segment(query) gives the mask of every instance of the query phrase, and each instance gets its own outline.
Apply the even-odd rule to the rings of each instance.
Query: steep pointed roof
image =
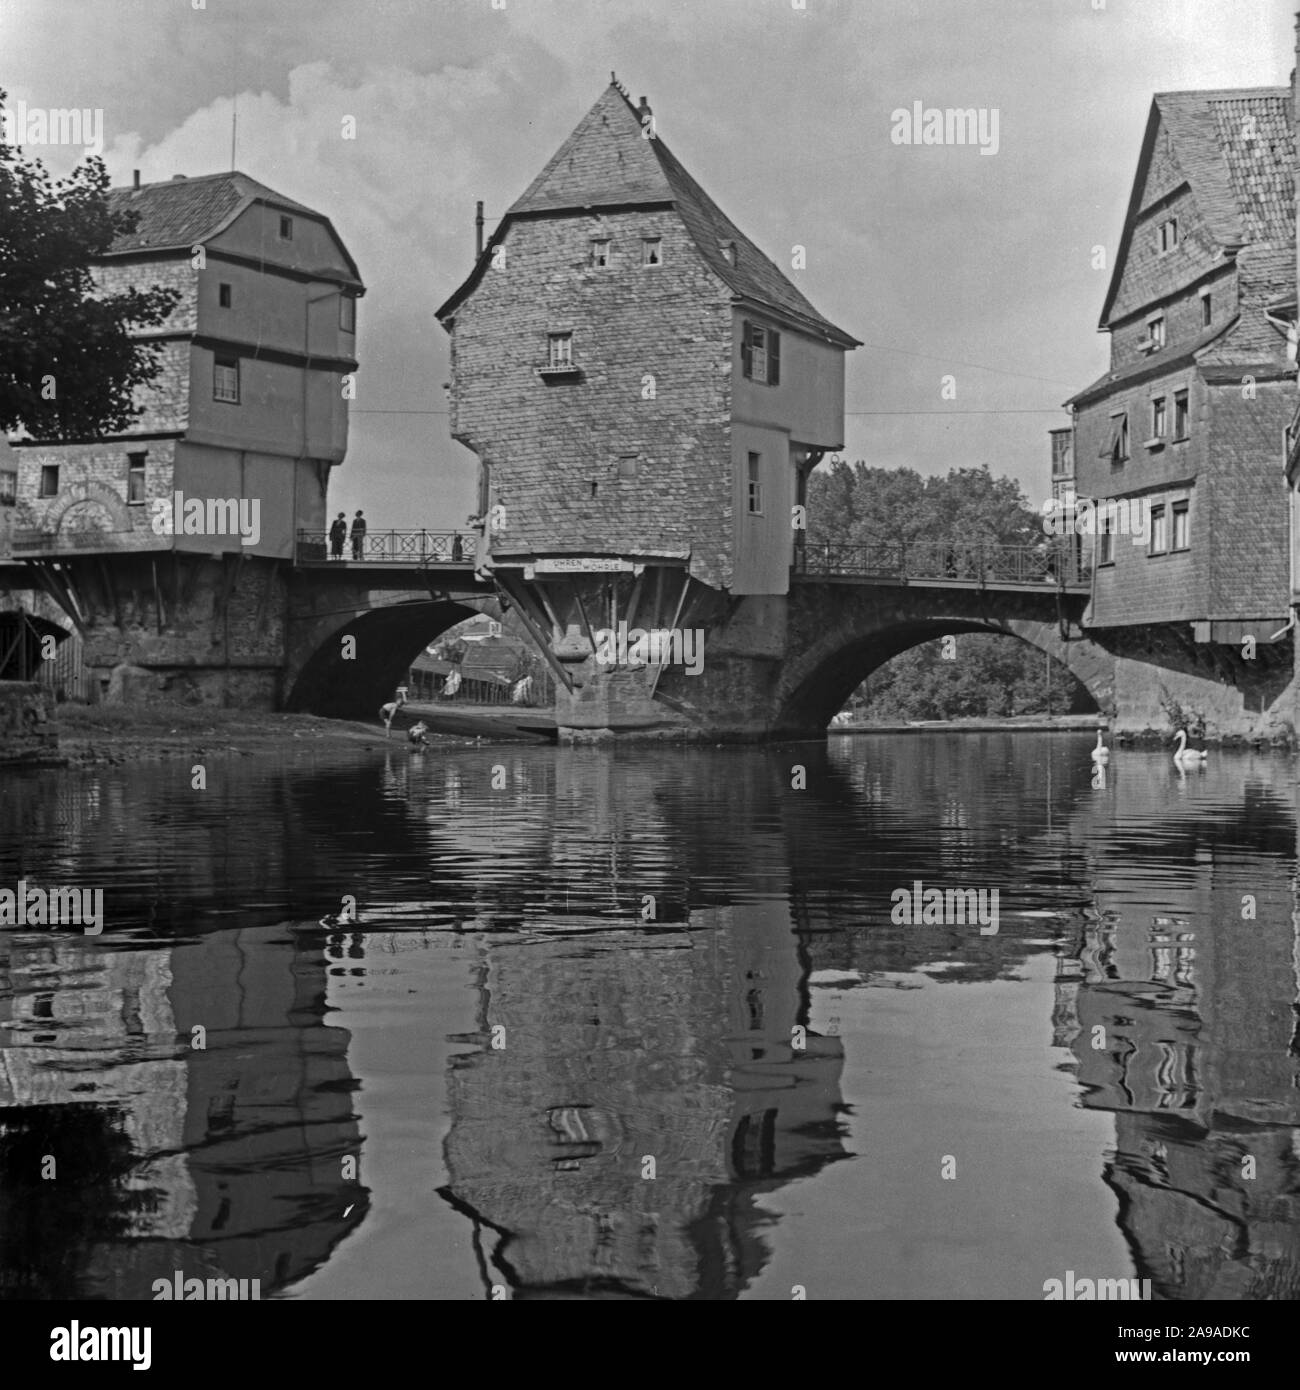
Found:
[[[1245,245],[1293,243],[1296,147],[1290,88],[1255,88],[1159,93],[1153,97],[1120,242],[1098,327],[1106,330],[1121,284],[1135,222],[1142,209],[1142,197],[1159,130],[1166,130],[1175,157],[1210,234],[1224,251],[1235,251]]]
[[[636,207],[675,208],[702,257],[738,300],[765,308],[807,330],[849,348],[860,343],[821,315],[782,271],[734,224],[685,169],[657,134],[645,137],[640,113],[620,87],[612,81],[560,148],[503,217],[470,276],[437,312],[440,319],[452,312],[477,283],[510,223],[520,218]]]
[[[139,214],[134,231],[116,237],[109,250],[110,255],[138,253],[142,251],[188,250],[207,242],[231,225],[249,206],[260,203],[321,222],[328,228],[360,289],[360,279],[354,262],[326,216],[277,192],[237,170],[202,176],[184,177],[141,186],[112,188],[109,195],[110,208],[114,213],[130,210]]]

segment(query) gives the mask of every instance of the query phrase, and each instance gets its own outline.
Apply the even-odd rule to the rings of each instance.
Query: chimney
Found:
[[[646,98],[643,94],[639,99],[638,116],[644,126],[647,117],[652,117],[652,112]]]
[[[476,233],[476,260],[481,257],[483,250],[484,217],[483,210],[484,205],[482,200],[477,200],[476,207],[475,227]]]
[[[135,169],[133,172],[133,186],[135,190],[139,190],[141,186],[141,178],[139,169]]]

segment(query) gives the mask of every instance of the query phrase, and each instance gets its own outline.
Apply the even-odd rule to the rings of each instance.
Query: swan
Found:
[[[1186,749],[1187,736],[1185,729],[1179,729],[1175,735],[1179,745],[1172,758],[1178,768],[1187,768],[1192,767],[1201,768],[1205,766],[1208,756],[1205,750]]]
[[[355,899],[350,896],[346,896],[341,900],[340,912],[328,914],[319,921],[322,927],[333,928],[355,923],[358,918]]]
[[[1101,765],[1108,763],[1109,757],[1109,750],[1103,743],[1103,736],[1102,731],[1099,727],[1097,735],[1097,742],[1091,753],[1093,763]]]

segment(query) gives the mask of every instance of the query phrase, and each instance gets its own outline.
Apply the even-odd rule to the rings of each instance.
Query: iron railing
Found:
[[[469,568],[473,567],[476,537],[473,533],[453,532],[379,530],[366,532],[362,539],[360,556],[355,554],[352,539],[345,540],[341,556],[331,558],[328,531],[299,529],[297,535],[296,564],[325,564],[351,561],[372,564],[388,564],[408,566],[462,564]]]
[[[1087,566],[1078,561],[1070,548],[1056,545],[1000,545],[938,541],[912,542],[895,541],[862,545],[821,543],[807,543],[795,548],[794,573],[817,577],[847,577],[890,580],[929,580],[981,585],[1085,585],[1088,581]]]

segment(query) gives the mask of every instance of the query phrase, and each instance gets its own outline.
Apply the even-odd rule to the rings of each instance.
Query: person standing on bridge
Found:
[[[367,526],[362,510],[358,509],[352,522],[351,533],[352,559],[357,560],[363,559],[363,550]]]
[[[329,535],[331,551],[331,558],[342,558],[344,545],[347,534],[347,525],[344,512],[340,512],[330,529]]]

